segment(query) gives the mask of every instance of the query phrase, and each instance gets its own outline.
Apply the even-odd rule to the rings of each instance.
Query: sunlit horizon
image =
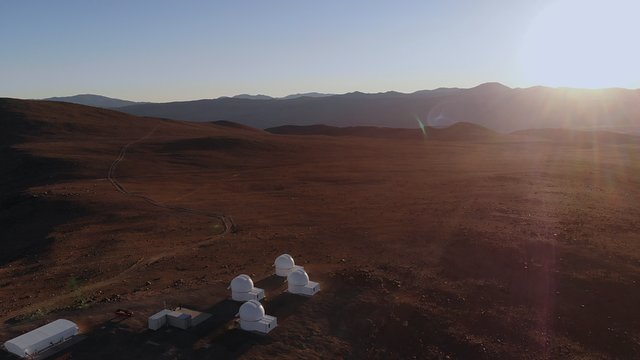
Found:
[[[640,3],[632,0],[617,0],[606,2],[587,0],[563,0],[552,3],[536,16],[523,40],[521,51],[519,55],[524,74],[529,81],[537,81],[547,86],[595,89],[610,88],[633,88],[637,83],[637,71],[640,60],[640,48],[634,45],[633,37],[640,33],[640,26],[636,18],[640,11]]]
[[[4,49],[0,62],[0,96],[35,99],[82,94],[93,94],[135,101],[165,102],[215,98],[245,94],[277,97],[310,92],[341,94],[352,92],[377,93],[395,91],[404,93],[441,88],[471,88],[487,82],[497,82],[512,88],[526,88],[538,86],[593,89],[613,88],[640,89],[640,73],[635,70],[640,61],[640,48],[634,45],[640,29],[634,17],[640,10],[640,4],[630,0],[615,0],[605,3],[593,0],[537,0],[518,2],[500,0],[447,2],[408,1],[401,5],[379,1],[304,3],[289,1],[269,4],[255,1],[243,4],[229,3],[121,1],[93,4],[74,0],[53,3],[42,1],[0,4],[0,36]]]
[[[58,94],[36,98],[23,98],[34,100],[44,99],[54,97],[68,97],[80,95],[95,95],[124,100],[143,102],[173,102],[227,98],[246,95],[251,96],[267,96],[276,99],[281,99],[287,96],[314,93],[329,95],[343,95],[355,93],[372,94],[394,93],[409,94],[421,91],[429,91],[441,89],[470,89],[487,84],[499,84],[511,89],[530,89],[542,87],[552,89],[580,93],[585,91],[592,92],[603,92],[615,90],[619,90],[640,91],[640,88],[610,87],[582,87],[560,86],[542,85],[520,86],[512,86],[496,81],[491,81],[464,87],[460,86],[441,86],[430,88],[418,88],[414,90],[401,91],[394,89],[387,89],[376,91],[364,91],[357,89],[340,92],[309,90],[303,90],[290,93],[280,93],[276,95],[263,92],[241,92],[216,96],[209,96],[189,98],[165,98],[158,100],[148,99],[143,97],[137,98],[131,98],[120,96],[117,94],[108,94],[93,92]]]

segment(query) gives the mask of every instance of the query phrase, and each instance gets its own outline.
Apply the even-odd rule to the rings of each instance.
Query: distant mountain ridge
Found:
[[[300,93],[288,95],[283,97],[277,99],[279,99],[286,100],[299,98],[303,97],[307,97],[318,98],[323,97],[334,96],[335,94],[322,93],[314,92],[310,92],[306,93]]]
[[[142,102],[137,102],[107,97],[99,95],[89,94],[81,94],[77,95],[64,97],[53,97],[44,99],[42,100],[51,101],[64,102],[77,104],[97,107],[106,108],[118,108],[120,107],[138,104],[145,104]]]
[[[336,94],[330,94],[314,92],[309,92],[307,93],[301,93],[293,94],[282,97],[274,97],[266,95],[260,94],[255,95],[245,94],[236,95],[231,98],[257,100],[287,100],[299,98],[304,97],[315,97],[313,98],[332,96]]]
[[[230,121],[256,128],[263,129],[287,125],[307,125],[322,124],[339,127],[366,126],[397,128],[417,128],[420,120],[426,126],[438,128],[461,122],[477,124],[493,130],[506,133],[525,129],[548,128],[566,128],[588,130],[604,130],[622,133],[640,134],[640,90],[615,89],[587,90],[542,87],[520,88],[511,88],[499,83],[485,83],[470,89],[454,88],[442,88],[405,93],[390,91],[382,93],[370,93],[354,92],[338,95],[315,93],[294,94],[281,98],[275,98],[265,95],[253,95],[243,94],[232,97],[160,103],[139,103],[93,95],[81,95],[63,98],[51,98],[46,100],[63,101],[113,109],[135,115],[194,121]]]
[[[613,89],[599,90],[586,90],[542,87],[520,88],[510,88],[499,83],[485,83],[470,89],[444,88],[407,93],[391,92],[369,94],[358,92],[318,97],[305,96],[289,99],[277,99],[257,100],[234,98],[131,105],[118,109],[130,114],[193,121],[210,121],[225,120],[263,129],[286,125],[307,125],[322,124],[341,127],[350,126],[371,126],[397,128],[418,128],[418,119],[426,126],[441,127],[460,122],[473,123],[497,131],[506,133],[525,129],[542,128],[603,129],[625,133],[640,132],[640,90]]]
[[[232,97],[234,98],[240,99],[259,100],[269,100],[274,99],[273,97],[265,95],[260,94],[256,95],[242,94],[238,95]]]
[[[150,102],[138,102],[92,94],[78,94],[78,95],[59,97],[52,97],[43,99],[41,100],[72,103],[103,108],[112,109],[139,104],[147,104]],[[260,94],[255,95],[245,94],[241,94],[230,97],[221,97],[217,99],[228,98],[255,100],[274,100],[278,99],[285,100],[294,99],[304,97],[325,97],[335,95],[313,92],[303,93],[293,94],[278,98]]]

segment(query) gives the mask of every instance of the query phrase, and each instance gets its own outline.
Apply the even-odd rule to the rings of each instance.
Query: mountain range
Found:
[[[51,101],[71,103],[90,106],[105,108],[117,108],[130,105],[139,104],[144,104],[141,102],[137,102],[107,97],[99,95],[89,94],[80,94],[80,95],[61,97],[53,97],[44,99],[44,100]]]
[[[293,94],[278,98],[279,97],[272,97],[267,95],[257,94],[259,95],[241,94],[232,97],[234,98],[242,99],[259,100],[286,100],[299,98],[304,97],[312,97],[316,98],[321,97],[333,96],[335,94],[329,94],[314,92],[310,92],[306,93],[299,93]]]
[[[50,101],[63,102],[91,106],[110,109],[114,109],[126,106],[141,104],[147,104],[147,102],[138,102],[92,94],[79,94],[79,95],[59,97],[52,97],[43,99],[43,100]],[[325,97],[335,95],[315,92],[311,92],[307,93],[300,93],[288,95],[280,98],[259,94],[257,95],[243,94],[236,95],[231,98],[239,99],[258,100],[286,100],[304,97]],[[230,98],[228,97],[220,97],[223,98]]]
[[[510,88],[498,83],[486,83],[470,89],[442,88],[411,93],[390,92],[370,94],[359,92],[336,95],[311,93],[294,95],[278,99],[262,95],[246,95],[189,101],[158,103],[137,103],[116,106],[119,111],[136,115],[195,121],[230,121],[262,129],[288,125],[302,126],[320,124],[335,126],[368,126],[402,128],[415,128],[419,126],[443,127],[460,122],[477,124],[499,132],[510,132],[527,129],[544,128],[565,128],[591,130],[604,130],[640,134],[640,90],[615,89],[593,90],[542,87],[520,88]]]

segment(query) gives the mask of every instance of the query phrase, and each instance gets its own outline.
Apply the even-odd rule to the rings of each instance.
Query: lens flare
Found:
[[[431,107],[428,113],[426,121],[427,126],[436,127],[441,127],[446,125],[446,118],[444,114],[444,104],[436,104],[435,106]]]
[[[427,136],[425,126],[421,119],[417,116],[415,116],[416,122],[417,120],[418,125],[422,132],[424,137],[426,137]]]

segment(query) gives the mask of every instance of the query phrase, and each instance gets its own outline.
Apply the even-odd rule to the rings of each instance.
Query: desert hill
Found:
[[[417,115],[428,126],[441,127],[460,122],[474,123],[499,132],[509,132],[537,128],[570,128],[590,130],[606,130],[622,132],[636,132],[640,130],[637,120],[640,116],[640,91],[619,89],[589,90],[538,87],[513,89],[497,83],[486,83],[470,89],[445,88],[421,91],[409,94],[390,92],[374,94],[352,93],[320,97],[303,97],[286,100],[277,99],[253,100],[249,99],[227,98],[166,103],[140,104],[124,107],[119,110],[133,114],[183,120],[204,121],[227,120],[263,129],[287,125],[307,125],[322,124],[341,127],[356,126],[368,126],[398,128],[415,128]]]
[[[467,123],[458,123],[443,128],[425,127],[425,133],[420,129],[386,128],[380,127],[357,126],[353,127],[337,127],[325,125],[314,125],[304,126],[288,125],[265,129],[265,131],[276,134],[289,135],[316,135],[339,136],[347,136],[394,139],[403,139],[426,140],[424,139],[461,141],[474,140],[495,140],[500,137],[500,134],[475,124]]]
[[[217,121],[211,122],[214,124],[220,126],[228,127],[236,129],[240,129],[248,131],[257,131],[259,132],[263,130],[261,130],[244,125],[237,123],[228,121],[220,120],[222,121]]]
[[[0,221],[4,225],[4,250],[0,256],[0,262],[12,259],[27,251],[41,247],[45,242],[43,232],[48,231],[52,220],[79,212],[78,208],[69,208],[64,198],[49,202],[43,202],[42,197],[29,195],[29,189],[47,184],[70,181],[81,181],[94,177],[104,177],[115,152],[124,145],[122,140],[139,138],[151,133],[159,137],[189,133],[194,138],[215,134],[209,138],[208,145],[222,149],[229,145],[229,135],[235,132],[231,127],[202,123],[185,123],[167,120],[136,117],[110,110],[68,103],[30,100],[20,100],[0,98],[0,139],[2,163],[0,186],[3,190],[0,200],[3,205]],[[238,137],[231,140],[240,143],[233,148],[240,150],[245,142],[253,146],[264,146],[259,138],[259,132],[251,141],[243,139],[242,130]],[[32,225],[25,220],[31,216],[41,219]],[[55,208],[59,205],[66,209],[63,213]],[[26,218],[16,222],[22,215]]]
[[[174,358],[197,359],[341,358],[392,359],[525,359],[568,358],[630,359],[639,354],[640,282],[640,175],[638,142],[598,141],[587,147],[551,130],[500,135],[471,123],[426,131],[444,133],[448,139],[407,140],[420,130],[363,128],[339,129],[329,127],[289,128],[288,133],[355,132],[358,136],[297,136],[263,132],[230,123],[189,122],[128,115],[121,112],[59,102],[0,99],[0,229],[0,342],[63,317],[78,323],[86,339],[62,352],[60,359]],[[241,331],[234,319],[240,304],[229,300],[228,282],[243,272],[268,294],[263,302],[267,314],[277,317],[278,327],[264,337]],[[288,252],[322,288],[317,295],[307,299],[286,292],[287,284],[273,274],[273,259]],[[147,317],[161,309],[180,305],[212,314],[212,318],[191,330],[147,331]],[[115,318],[117,308],[133,311],[132,318]],[[300,105],[317,99],[301,98],[292,101]],[[601,134],[591,131],[575,137],[587,138]],[[497,94],[514,91],[492,86]],[[381,98],[405,96],[401,94],[379,94]],[[252,100],[226,99],[229,104]],[[368,94],[352,94],[368,100]]]
[[[419,129],[412,129],[390,128],[362,126],[348,127],[339,127],[324,125],[309,125],[303,126],[289,125],[282,126],[264,129],[266,131],[274,134],[289,135],[315,135],[338,136],[349,136],[379,138],[395,138],[422,139],[422,134]]]

